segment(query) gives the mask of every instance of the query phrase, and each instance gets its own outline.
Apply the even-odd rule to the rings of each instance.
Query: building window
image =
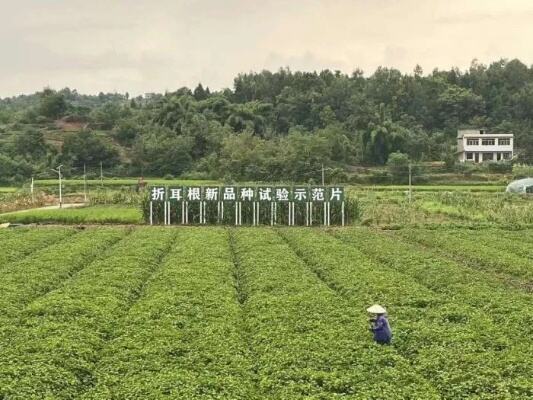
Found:
[[[511,159],[511,154],[510,152],[507,152],[503,153],[503,158],[504,160],[508,160]]]
[[[467,145],[473,146],[474,145],[479,145],[479,139],[467,139]]]
[[[489,145],[495,145],[495,139],[482,139],[482,145],[486,146]]]
[[[473,153],[471,152],[467,152],[466,155],[466,159],[469,160],[473,160]]]
[[[482,161],[492,161],[493,159],[493,153],[483,153],[482,157]]]
[[[498,139],[498,144],[501,146],[506,145],[510,145],[510,139],[506,138],[504,139]]]

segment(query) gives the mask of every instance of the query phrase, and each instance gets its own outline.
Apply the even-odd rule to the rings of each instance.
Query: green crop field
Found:
[[[88,207],[57,209],[44,209],[26,210],[0,214],[0,223],[4,222],[24,224],[123,224],[138,224],[142,223],[142,214],[139,208],[130,206],[110,205],[97,205]]]
[[[121,178],[112,179],[106,179],[102,180],[96,179],[89,179],[85,181],[82,179],[63,179],[63,185],[68,186],[81,187],[85,184],[90,187],[95,187],[102,186],[106,187],[123,186],[138,186],[138,179],[128,178],[121,179]],[[220,182],[212,180],[194,180],[174,179],[152,178],[145,178],[145,183],[148,185],[166,185],[183,186],[206,185],[213,185],[220,184]],[[35,180],[35,187],[53,187],[58,186],[58,179],[43,179],[41,180]]]
[[[381,231],[363,227],[328,229],[291,228],[153,227],[106,227],[92,228],[44,227],[0,230],[0,294],[0,399],[429,399],[531,399],[533,395],[533,253],[533,230],[473,229],[452,228]],[[375,345],[368,329],[366,307],[376,302],[387,306],[394,335],[391,346]]]
[[[476,185],[465,183],[467,184],[447,185],[413,185],[412,187],[413,191],[420,192],[495,192],[504,193],[507,186],[499,185],[494,185],[480,184]],[[351,186],[351,189],[355,191],[405,191],[409,190],[409,185],[361,185],[359,186]]]

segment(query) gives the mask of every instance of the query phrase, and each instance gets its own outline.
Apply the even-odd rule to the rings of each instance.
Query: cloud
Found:
[[[272,52],[267,55],[263,63],[265,69],[273,70],[277,70],[280,68],[289,67],[293,70],[313,71],[317,70],[319,71],[324,69],[337,70],[344,70],[350,66],[345,65],[343,61],[318,56],[311,51],[308,50],[298,55],[283,55],[277,52]]]
[[[139,94],[154,91],[173,90],[182,86],[195,86],[199,81],[213,89],[231,86],[237,73],[267,69],[275,70],[287,66],[294,70],[338,70],[348,73],[359,67],[369,75],[380,65],[411,72],[417,63],[427,72],[434,68],[467,67],[474,58],[486,63],[502,58],[519,58],[526,63],[533,63],[533,42],[524,39],[533,36],[533,3],[529,0],[469,0],[435,0],[428,2],[413,0],[304,0],[290,2],[279,0],[159,0],[156,4],[149,0],[48,0],[21,0],[3,4],[3,15],[7,15],[0,27],[0,46],[2,57],[0,64],[0,97],[33,92],[47,85],[57,88],[68,86],[81,92],[118,91]]]

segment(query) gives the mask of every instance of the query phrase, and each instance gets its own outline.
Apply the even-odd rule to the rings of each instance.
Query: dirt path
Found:
[[[13,214],[18,213],[22,213],[37,210],[50,210],[59,209],[59,205],[53,205],[49,206],[46,206],[42,207],[25,209],[21,210],[7,212],[5,213],[1,213],[0,215]],[[68,203],[62,205],[62,209],[70,208],[84,207],[86,204],[82,203]]]

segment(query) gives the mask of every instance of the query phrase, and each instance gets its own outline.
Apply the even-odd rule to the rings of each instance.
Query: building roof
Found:
[[[464,137],[478,137],[482,136],[497,137],[507,137],[511,138],[515,135],[511,134],[503,133],[492,133],[487,130],[483,128],[479,128],[481,129],[459,129],[457,132],[457,138],[460,139]]]

